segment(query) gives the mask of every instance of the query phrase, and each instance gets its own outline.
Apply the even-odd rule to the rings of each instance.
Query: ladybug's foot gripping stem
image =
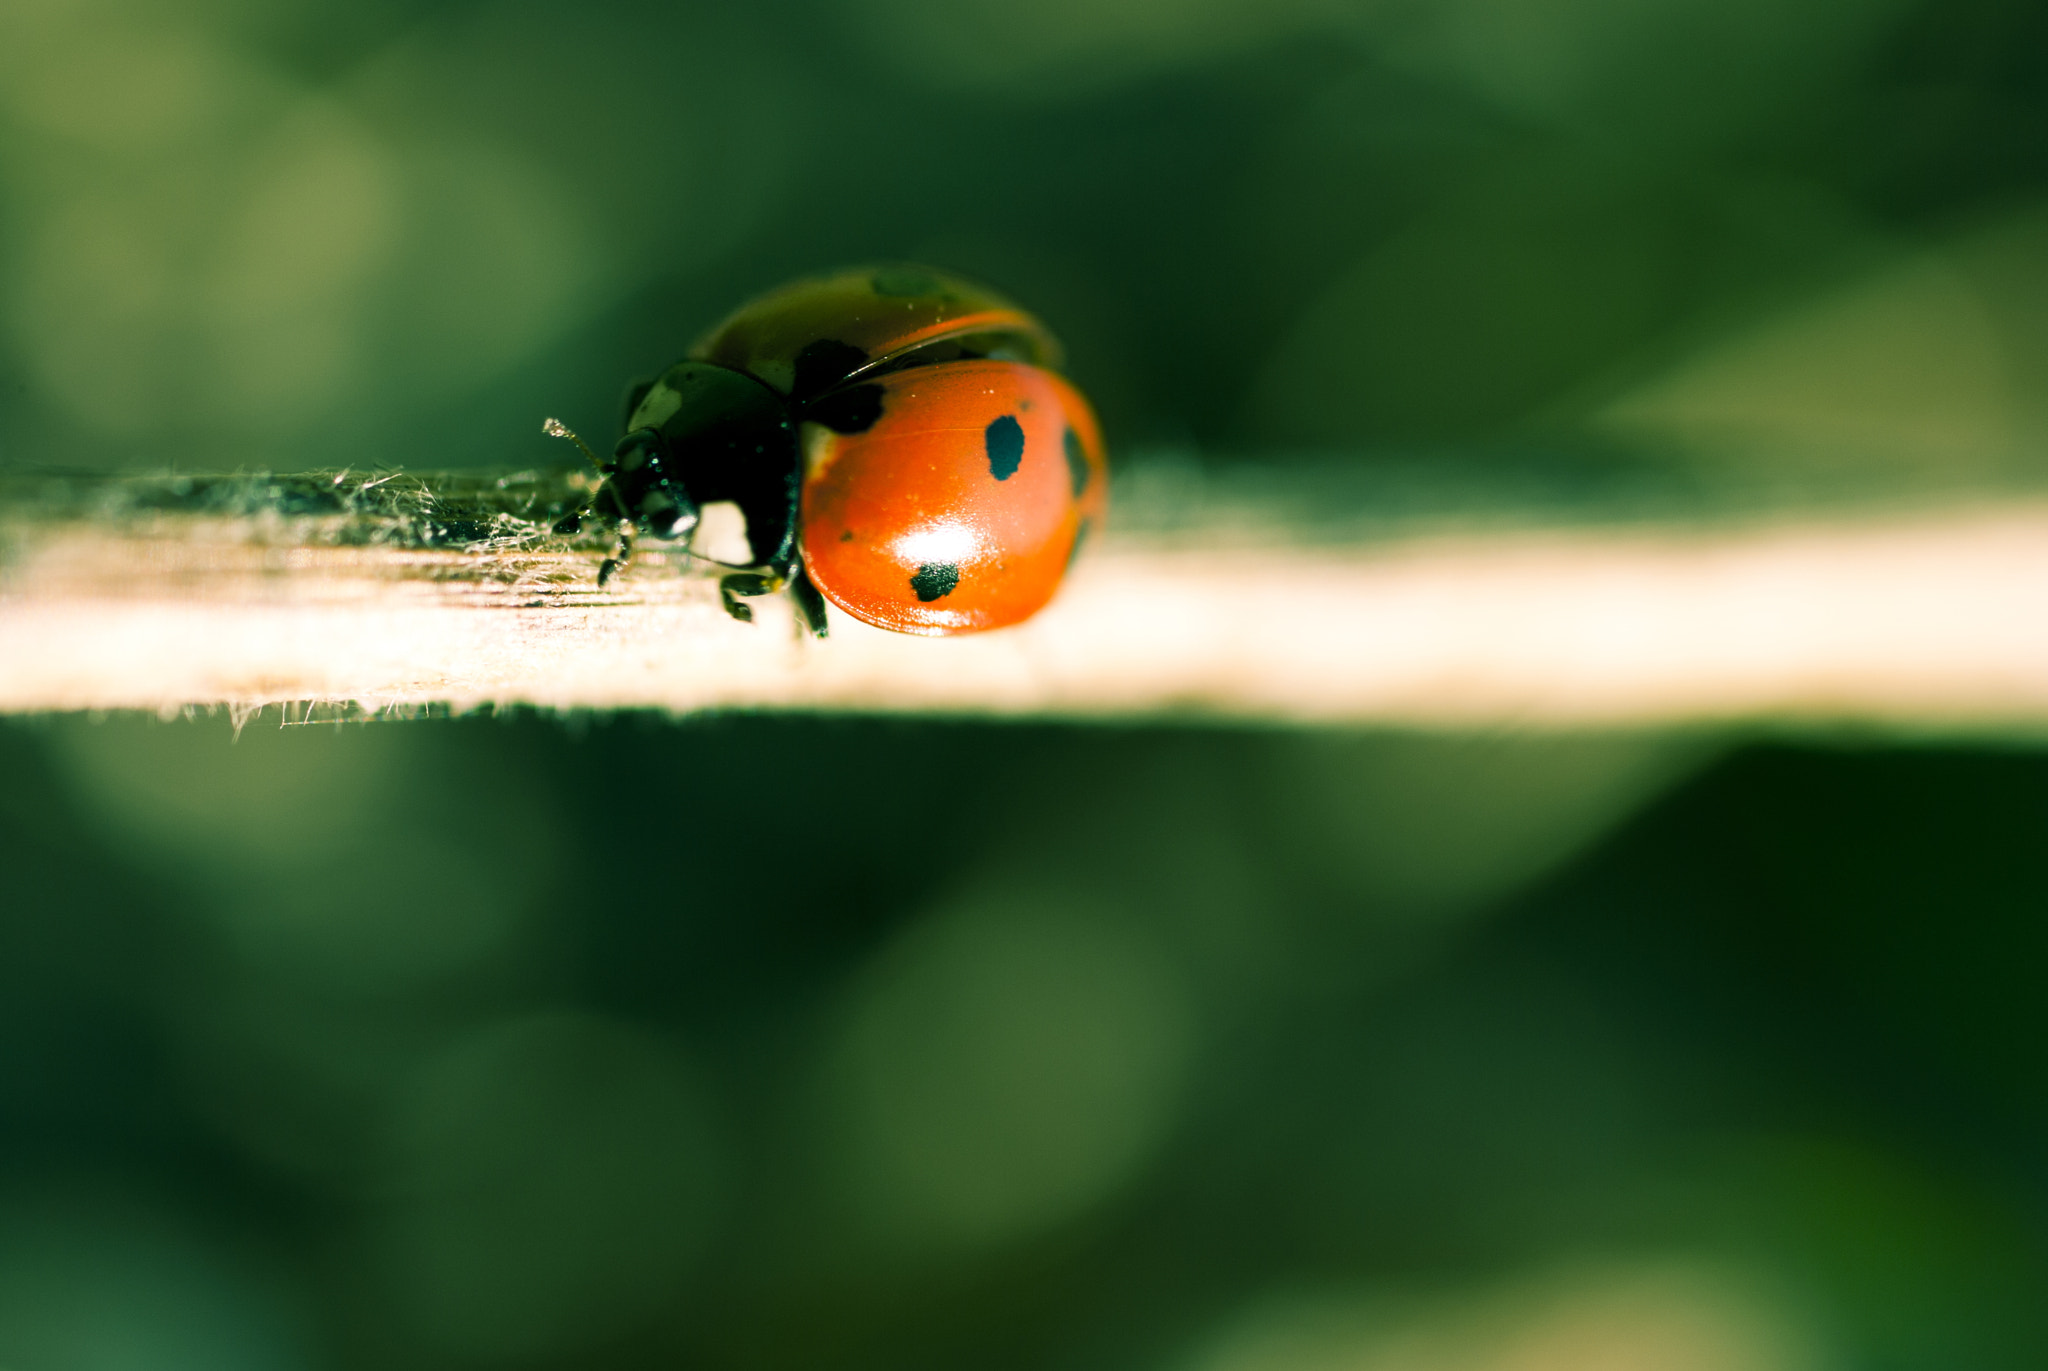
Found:
[[[727,613],[737,620],[752,623],[754,615],[751,606],[741,603],[739,597],[756,597],[768,595],[787,586],[799,613],[803,626],[817,638],[827,637],[828,631],[824,599],[799,566],[785,579],[783,575],[746,572],[732,573],[721,577],[719,584],[721,599]]]
[[[719,585],[721,599],[726,612],[737,621],[752,623],[754,615],[751,606],[741,603],[737,596],[756,597],[771,594],[782,587],[781,577],[756,573],[742,572],[729,574],[720,578]]]
[[[823,638],[828,637],[828,626],[824,599],[800,565],[795,569],[789,588],[804,625],[814,637]]]
[[[613,554],[601,563],[598,575],[598,584],[600,589],[629,562],[632,549],[633,527],[630,521],[620,520],[617,542]]]

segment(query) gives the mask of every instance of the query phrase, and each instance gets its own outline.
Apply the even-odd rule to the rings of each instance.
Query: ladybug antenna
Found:
[[[574,444],[582,453],[601,477],[608,475],[604,467],[590,447],[574,431],[570,429],[558,419],[550,417],[544,420],[542,432],[551,437],[566,439]]]

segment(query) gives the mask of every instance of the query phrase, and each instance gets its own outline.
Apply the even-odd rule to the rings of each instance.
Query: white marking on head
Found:
[[[747,536],[747,521],[738,504],[727,500],[702,505],[697,531],[692,541],[692,549],[700,554],[722,562],[744,565],[752,564],[753,555]]]

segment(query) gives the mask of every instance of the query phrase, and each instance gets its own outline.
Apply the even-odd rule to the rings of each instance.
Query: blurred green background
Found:
[[[2048,367],[2047,16],[2010,0],[1043,0],[1033,5],[900,0],[732,5],[354,0],[10,0],[0,15],[0,325],[0,450],[8,461],[204,467],[555,462],[535,417],[553,411],[608,434],[626,381],[658,370],[739,300],[792,276],[869,258],[924,259],[992,281],[1050,319],[1124,454],[1181,445],[1211,456],[1434,449],[1534,441],[1735,462],[1940,472],[1944,480],[2037,466]]]
[[[310,1371],[314,1368],[1156,1368],[1161,1371],[1808,1371],[2036,1367],[2048,1361],[2048,1008],[2040,969],[2048,768],[2037,752],[1697,736],[1476,737],[783,719],[491,718],[288,729],[257,722],[52,719],[0,729],[0,1371]],[[1822,497],[2032,489],[2048,466],[2048,10],[2007,0],[1199,0],[658,4],[3,0],[0,43],[0,465],[235,467],[554,464],[541,414],[609,435],[620,394],[750,292],[850,260],[927,259],[1008,289],[1061,331],[1119,455],[1286,467],[1292,461],[1576,473],[1589,461],[1677,482],[1789,484]]]

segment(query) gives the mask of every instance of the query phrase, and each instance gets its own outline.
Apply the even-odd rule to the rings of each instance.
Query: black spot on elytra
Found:
[[[1017,419],[1011,415],[1003,415],[991,422],[985,430],[984,441],[991,474],[998,481],[1006,480],[1018,470],[1025,447],[1025,435]]]
[[[1077,500],[1085,492],[1091,476],[1091,470],[1080,440],[1072,427],[1067,427],[1064,432],[1063,446],[1070,477],[1073,495]]]
[[[875,273],[869,283],[877,296],[907,298],[943,294],[939,281],[927,272],[912,267],[884,267]]]
[[[795,358],[792,385],[792,398],[802,401],[821,394],[845,379],[868,361],[868,354],[858,347],[838,340],[820,339],[806,345]]]
[[[852,529],[842,530],[839,541],[844,542],[850,542],[855,538]]]
[[[931,602],[950,594],[956,587],[960,578],[959,566],[949,563],[930,563],[921,565],[910,579],[910,584],[920,602]]]
[[[860,434],[873,427],[883,413],[883,386],[870,383],[846,388],[815,399],[804,410],[804,418],[822,424],[840,434]]]

